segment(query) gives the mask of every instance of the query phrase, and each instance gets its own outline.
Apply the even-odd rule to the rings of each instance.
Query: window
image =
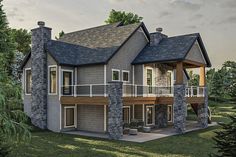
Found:
[[[154,106],[146,106],[146,124],[149,125],[153,125],[154,123]]]
[[[129,82],[129,71],[122,70],[122,80],[125,82]]]
[[[120,79],[120,70],[114,69],[112,69],[112,81],[119,81]]]
[[[27,94],[31,94],[32,82],[32,78],[31,69],[26,69],[25,72],[25,93]]]
[[[73,80],[72,81],[73,72],[71,71],[63,71],[63,86],[62,90],[63,89],[62,93],[64,94],[62,95],[72,95],[73,90],[72,86],[73,88],[72,84]]]
[[[149,87],[148,92],[151,93],[152,93],[152,92],[153,88],[152,90],[153,78],[153,70],[151,69],[147,69],[147,84]]]
[[[49,67],[49,93],[52,94],[56,94],[57,92],[57,77],[56,70],[57,70],[56,66],[53,66]]]
[[[130,123],[130,106],[124,106],[123,109],[123,122],[126,123]]]
[[[75,106],[68,106],[70,107],[65,107],[64,110],[64,127],[75,127],[76,119],[76,113]]]
[[[172,106],[170,104],[168,107],[168,122],[172,122],[172,112],[173,114],[172,110]]]

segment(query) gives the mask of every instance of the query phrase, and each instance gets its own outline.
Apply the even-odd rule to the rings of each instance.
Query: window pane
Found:
[[[74,124],[74,108],[66,108],[66,114],[65,112],[66,116],[66,126],[73,126]]]
[[[113,79],[111,80],[119,80],[119,71],[113,71],[112,77]]]
[[[168,121],[172,121],[172,107],[170,106],[168,106]]]
[[[50,68],[50,93],[56,93],[56,69],[57,68],[54,67]]]
[[[64,70],[63,75],[63,94],[66,95],[72,95],[72,85],[71,87],[72,83],[72,72],[65,72]]]
[[[29,94],[31,93],[32,81],[32,79],[31,70],[26,70],[26,93]]]
[[[123,81],[129,81],[129,73],[127,72],[123,72]]]

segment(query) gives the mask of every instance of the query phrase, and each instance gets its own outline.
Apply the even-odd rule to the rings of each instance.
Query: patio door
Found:
[[[147,71],[146,75],[147,79],[146,78],[147,82],[148,88],[148,93],[154,93],[152,92],[153,80],[153,69],[148,68]]]
[[[76,106],[67,106],[65,107],[64,108],[64,128],[72,127],[76,127],[76,118],[77,118],[76,114],[77,110],[76,112]]]
[[[154,105],[150,106],[146,106],[146,125],[154,125]]]
[[[130,106],[124,106],[123,109],[123,122],[126,123],[130,123]]]
[[[63,92],[62,90],[63,95],[72,95],[73,91],[73,85],[72,87],[73,77],[72,79],[73,75],[73,71],[63,71],[63,80],[62,78],[63,82],[63,87],[62,85]]]

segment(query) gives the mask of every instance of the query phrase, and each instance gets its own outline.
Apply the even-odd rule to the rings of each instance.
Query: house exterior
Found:
[[[208,102],[205,75],[205,68],[212,66],[199,33],[170,37],[162,34],[160,30],[150,34],[143,23],[132,24],[123,26],[121,22],[87,29],[66,34],[58,40],[51,40],[51,28],[45,27],[44,22],[38,22],[39,27],[32,30],[32,50],[25,58],[22,64],[21,68],[23,72],[22,85],[23,85],[24,109],[25,113],[30,117],[33,124],[38,127],[56,132],[61,132],[73,130],[79,130],[103,133],[107,133],[111,139],[118,139],[122,137],[124,123],[130,123],[133,119],[143,121],[145,126],[150,126],[154,128],[161,128],[172,124],[178,133],[185,133],[186,109],[187,104],[196,104],[199,123],[203,128],[207,127],[207,110]],[[200,68],[200,78],[199,87],[189,87],[187,83],[188,77],[186,71],[189,68]]]

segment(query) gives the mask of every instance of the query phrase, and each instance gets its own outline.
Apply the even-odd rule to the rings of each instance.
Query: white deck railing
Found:
[[[173,97],[174,95],[174,87],[166,87],[150,86],[131,84],[123,84],[123,97],[158,97],[162,96],[167,97]],[[91,97],[98,96],[102,96],[107,97],[108,95],[108,88],[109,84],[82,84],[78,85],[72,85],[62,86],[61,89],[61,96],[75,96],[73,97],[80,96],[87,96]],[[202,97],[205,95],[204,91],[205,93],[204,87],[198,87],[192,86],[190,87],[186,87],[185,92],[185,96],[188,97]]]

